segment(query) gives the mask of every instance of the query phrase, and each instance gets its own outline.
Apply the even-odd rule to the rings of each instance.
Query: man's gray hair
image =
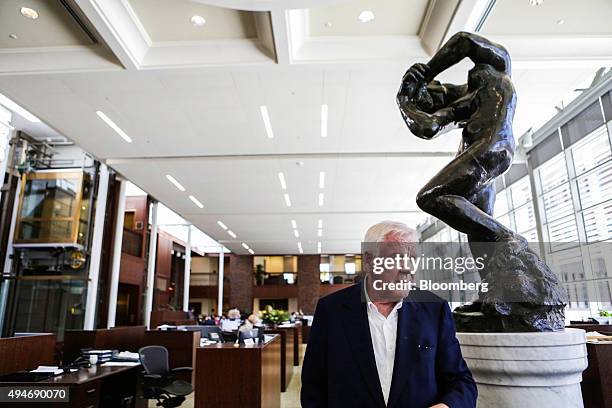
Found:
[[[418,242],[418,234],[416,230],[407,226],[407,225],[401,222],[393,221],[383,221],[370,227],[367,231],[364,238],[364,242],[385,242],[389,241],[402,242],[411,242],[415,243]]]

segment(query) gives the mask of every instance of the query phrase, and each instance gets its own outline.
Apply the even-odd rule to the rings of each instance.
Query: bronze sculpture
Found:
[[[454,311],[458,331],[551,331],[564,329],[564,308],[568,298],[556,276],[528,246],[526,240],[491,217],[495,200],[495,179],[508,170],[512,163],[515,147],[512,125],[516,102],[516,95],[511,79],[511,59],[504,47],[475,34],[461,32],[454,35],[433,57],[427,64],[415,64],[405,73],[397,98],[402,117],[414,135],[424,139],[432,139],[453,124],[463,128],[461,144],[457,156],[422,188],[417,196],[417,204],[423,210],[441,220],[453,228],[466,234],[473,254],[484,255],[489,259],[480,279],[489,282],[491,290],[473,303]],[[475,65],[469,72],[467,85],[442,84],[434,79],[438,74],[468,57]]]

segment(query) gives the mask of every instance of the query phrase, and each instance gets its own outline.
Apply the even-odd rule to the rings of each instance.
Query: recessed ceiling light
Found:
[[[248,252],[253,255],[254,253],[254,251],[250,248],[249,247]]]
[[[237,239],[237,236],[233,231],[229,230],[227,230],[227,232],[231,237],[235,239],[236,237]]]
[[[318,196],[318,204],[319,206],[323,206],[324,204],[324,195],[323,193],[319,193]]]
[[[291,220],[291,222],[292,228],[297,229],[297,224],[295,220]]]
[[[299,253],[301,253],[302,255],[303,251],[303,250],[301,242],[298,242],[297,245]]]
[[[274,138],[274,134],[272,128],[270,119],[267,107],[263,105],[261,107],[260,105],[260,110],[263,122],[264,122],[265,130],[269,139]]]
[[[243,245],[241,246],[247,250],[249,249],[249,246],[245,243],[244,242],[240,245]]]
[[[217,223],[222,229],[227,230],[228,228],[222,221],[218,220]]]
[[[317,244],[317,251],[320,255],[321,252],[321,249],[322,245],[320,241]]]
[[[321,188],[321,189],[325,188],[325,172],[321,171],[319,174],[319,188]]]
[[[319,219],[318,222],[318,228],[323,228],[323,223],[322,219]]]
[[[278,175],[279,181],[283,190],[286,190],[287,187],[285,178],[283,173],[281,172],[279,172]]]
[[[27,7],[22,7],[20,10],[21,15],[29,19],[35,20],[39,18],[39,15],[37,11],[31,8]]]
[[[9,33],[9,38],[11,39],[15,39],[14,40],[18,38],[19,37],[15,34],[11,33],[10,35]]]
[[[110,127],[123,139],[128,143],[132,143],[132,139],[120,128],[103,112],[98,110],[96,113],[106,124]]]
[[[323,233],[323,230],[322,229],[318,229],[317,233],[318,237],[321,237]]]
[[[204,26],[206,23],[206,22],[205,18],[199,15],[193,15],[190,20],[193,26],[200,27]]]
[[[171,182],[177,189],[184,192],[185,191],[186,191],[185,187],[175,179],[172,175],[168,174],[166,174],[166,176],[167,180]]]
[[[189,198],[195,205],[202,209],[204,206],[197,198],[192,195],[190,195]]]
[[[288,193],[285,193],[284,195],[284,199],[287,207],[291,207],[291,201]]]
[[[30,122],[37,123],[41,122],[40,119],[35,116],[4,95],[0,93],[0,105],[2,105],[8,109],[18,114]]]
[[[327,137],[328,133],[328,105],[324,103],[321,107],[321,137],[323,138]]]
[[[294,232],[294,236],[297,238],[299,237],[299,231],[296,229],[294,229],[293,232]]]
[[[333,22],[327,22],[323,25],[327,28],[331,28],[333,24],[331,23]]]
[[[530,0],[530,4],[533,6],[539,6],[543,4],[544,0]]]
[[[374,13],[370,10],[364,10],[359,14],[358,19],[363,23],[367,23],[375,19],[375,17]]]
[[[559,25],[563,25],[564,24],[564,20],[562,19],[560,19],[555,22]]]

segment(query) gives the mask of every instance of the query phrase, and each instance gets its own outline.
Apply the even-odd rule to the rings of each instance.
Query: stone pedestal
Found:
[[[583,407],[580,384],[583,370],[587,367],[587,357],[585,331],[578,329],[567,329],[561,332],[523,333],[457,333],[463,355],[478,386],[478,408],[501,408],[538,408],[545,407],[570,408]]]

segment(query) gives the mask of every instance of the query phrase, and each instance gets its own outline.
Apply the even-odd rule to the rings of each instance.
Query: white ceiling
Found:
[[[37,47],[42,46],[69,46],[91,44],[92,41],[73,18],[63,5],[59,1],[39,0],[1,0],[0,7],[0,49],[5,48]],[[39,14],[39,18],[35,20],[24,18],[19,11],[23,7],[28,7],[37,10]],[[11,34],[16,35],[16,39],[9,37]]]
[[[580,35],[612,35],[612,0],[588,0],[584,1],[566,0],[545,0],[540,6],[532,6],[528,0],[497,0],[494,8],[491,14],[487,19],[483,29],[484,35],[515,35],[518,31],[523,35],[542,35],[557,36]]]
[[[256,37],[256,28],[253,13],[244,11],[211,6],[186,0],[128,0],[138,19],[153,42],[184,41],[196,41],[220,39],[251,38]],[[201,27],[191,25],[190,20],[195,14],[205,18],[206,24]]]
[[[426,218],[413,202],[418,189],[454,155],[460,137],[455,131],[429,143],[413,137],[402,122],[394,100],[401,76],[410,63],[427,60],[429,47],[444,40],[448,26],[469,29],[465,5],[470,2],[382,1],[316,0],[240,0],[158,1],[130,0],[134,15],[121,0],[75,0],[104,40],[113,59],[98,48],[66,50],[24,48],[0,61],[0,91],[14,99],[62,134],[71,139],[236,253],[246,253],[240,243],[245,242],[258,254],[297,254],[297,242],[301,242],[305,253],[316,253],[319,240],[324,254],[359,252],[359,243],[367,227],[384,219],[396,219],[415,225]],[[517,23],[511,37],[505,37],[515,61],[514,79],[519,100],[514,129],[517,137],[533,126],[539,126],[554,114],[554,106],[575,97],[574,88],[587,86],[597,67],[612,60],[612,50],[598,45],[611,43],[605,35],[596,41],[573,38],[573,47],[530,45]],[[235,10],[268,13],[272,31],[260,24],[256,39],[244,40],[213,37],[223,32],[216,20],[237,22]],[[195,33],[188,16],[197,9],[203,15],[208,9],[221,13],[207,19],[206,33]],[[96,116],[96,110],[102,110],[134,140],[128,145]],[[469,64],[463,63],[440,78],[445,81],[465,82]],[[267,106],[275,138],[268,139],[260,113],[260,106]],[[321,104],[329,106],[328,138],[321,138]],[[356,15],[366,6],[377,14],[375,20],[363,25]],[[187,193],[180,192],[165,179],[170,173],[186,187]],[[217,225],[219,219],[238,235],[234,240]],[[281,189],[277,172],[283,172],[287,180],[287,191]],[[325,189],[318,188],[319,171],[326,172]],[[189,199],[190,193],[203,203],[204,209],[197,208]],[[295,219],[301,237],[295,238],[290,221]],[[323,237],[317,237],[317,220],[323,220]],[[289,192],[293,206],[287,208],[282,195]],[[323,207],[317,204],[318,193],[326,195]],[[326,21],[332,21],[331,32],[324,32]],[[540,46],[547,58],[538,60]],[[217,10],[222,3],[233,10]],[[524,8],[516,7],[517,17]]]

